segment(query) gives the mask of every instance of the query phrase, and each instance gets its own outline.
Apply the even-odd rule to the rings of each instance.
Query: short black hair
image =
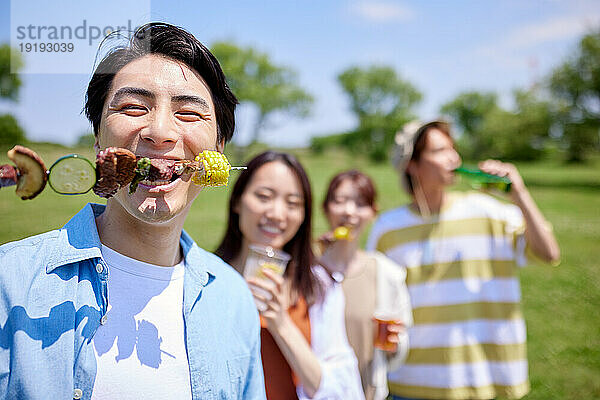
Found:
[[[166,23],[152,22],[141,26],[136,29],[126,45],[113,48],[100,62],[94,72],[87,89],[84,111],[87,118],[92,123],[94,134],[98,135],[104,105],[109,90],[116,73],[129,63],[137,59],[150,54],[157,54],[183,63],[197,72],[207,84],[211,92],[215,108],[218,140],[227,142],[232,138],[235,127],[235,107],[239,102],[228,85],[224,74],[218,61],[210,51],[190,33],[183,29]]]

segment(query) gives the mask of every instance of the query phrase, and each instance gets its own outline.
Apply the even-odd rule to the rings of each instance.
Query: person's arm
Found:
[[[544,261],[551,263],[557,263],[560,259],[560,250],[550,225],[545,219],[526,187],[517,169],[513,164],[505,163],[495,160],[487,160],[479,164],[479,168],[484,172],[491,174],[508,177],[512,182],[510,195],[512,200],[522,211],[526,226],[525,237],[530,248],[537,257]]]
[[[267,320],[268,328],[292,369],[296,374],[300,381],[297,393],[300,400],[309,399],[328,399],[363,400],[364,396],[362,391],[356,358],[348,343],[345,329],[344,312],[345,304],[341,287],[333,285],[327,289],[322,303],[312,306],[310,311],[311,341],[310,345],[286,313],[278,311],[288,309],[285,295],[274,302],[253,291],[258,300],[268,304],[268,309],[260,314]],[[249,279],[250,287],[254,285],[268,291],[275,298],[277,292],[257,280]],[[280,290],[283,284],[282,279],[267,271],[265,275],[278,284]]]
[[[395,351],[386,352],[387,359],[389,364],[390,370],[394,370],[404,362],[408,353],[409,347],[409,337],[407,329],[413,325],[412,309],[408,289],[406,285],[406,268],[402,267],[381,253],[374,253],[376,259],[378,264],[377,277],[377,299],[378,312],[385,310],[396,310],[402,323],[398,325],[391,324],[389,328],[391,332],[395,332],[396,335],[389,338],[390,341],[397,343],[397,347]]]
[[[267,283],[259,279],[249,279],[250,287],[255,297],[267,305],[267,309],[259,314],[266,320],[268,329],[291,368],[298,377],[308,396],[312,398],[319,388],[321,379],[321,367],[317,358],[302,333],[293,322],[287,311],[289,304],[289,294],[283,291],[284,280],[280,276],[265,269],[263,273],[275,284]],[[264,297],[262,293],[252,290],[254,285],[269,293],[270,299]]]
[[[312,399],[319,389],[322,376],[319,361],[313,352],[311,348],[300,331],[289,317],[287,316],[284,323],[270,331],[291,368],[299,379],[307,395]]]
[[[321,366],[321,380],[318,391],[310,397],[303,386],[298,386],[297,393],[300,400],[304,400],[309,398],[316,399],[364,400],[364,398],[357,361],[354,353],[347,340],[344,311],[345,307],[344,294],[340,285],[332,282],[322,267],[316,267],[315,272],[325,283],[327,287],[322,302],[312,305],[309,310],[311,329],[311,347],[314,354],[318,359]]]

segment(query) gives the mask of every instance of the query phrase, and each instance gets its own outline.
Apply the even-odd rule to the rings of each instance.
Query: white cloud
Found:
[[[352,14],[370,22],[379,23],[400,22],[407,21],[413,18],[415,14],[413,10],[405,5],[390,2],[378,1],[363,1],[351,5],[350,10]]]
[[[586,17],[578,16],[565,16],[528,24],[517,27],[510,32],[502,43],[502,47],[513,49],[520,49],[532,47],[543,43],[548,42],[576,37],[584,34],[587,30],[600,22],[600,18],[591,16]]]
[[[498,66],[510,69],[521,69],[526,67],[540,56],[540,46],[579,37],[586,33],[590,29],[596,27],[600,24],[600,14],[590,14],[585,16],[575,15],[556,17],[545,20],[519,25],[509,30],[499,39],[493,42],[486,43],[466,53],[465,57],[480,57]]]

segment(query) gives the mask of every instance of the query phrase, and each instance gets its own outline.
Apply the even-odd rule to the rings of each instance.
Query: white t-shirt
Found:
[[[102,256],[109,267],[108,290],[109,305],[105,323],[100,326],[93,339],[97,363],[97,373],[91,399],[147,399],[191,399],[190,376],[185,342],[183,312],[183,288],[184,266],[183,261],[174,267],[162,267],[142,262],[125,256],[103,245]]]

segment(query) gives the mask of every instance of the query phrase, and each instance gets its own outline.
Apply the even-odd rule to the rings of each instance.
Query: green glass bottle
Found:
[[[462,166],[454,170],[455,173],[469,180],[472,186],[477,189],[492,190],[496,190],[507,193],[511,191],[511,182],[509,178],[486,173],[476,168],[471,168]]]

